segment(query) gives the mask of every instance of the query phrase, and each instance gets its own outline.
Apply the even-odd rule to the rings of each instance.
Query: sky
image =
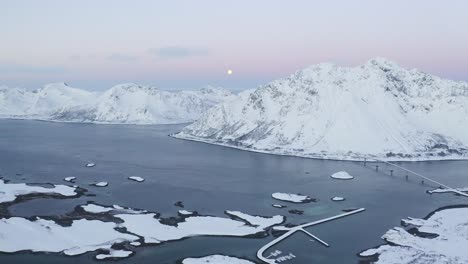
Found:
[[[468,81],[468,1],[396,0],[341,0],[318,1],[308,0],[242,0],[230,1],[208,0],[173,0],[169,1],[147,0],[130,1],[112,0],[40,0],[0,0],[0,85],[34,89],[48,83],[65,81],[72,86],[92,90],[105,90],[118,83],[131,82],[151,85],[165,89],[191,89],[211,85],[238,90],[253,88],[275,79],[287,76],[299,69],[322,62],[330,62],[347,66],[362,64],[374,57],[384,57],[408,68],[416,68],[449,79]],[[233,74],[226,74],[230,68]]]

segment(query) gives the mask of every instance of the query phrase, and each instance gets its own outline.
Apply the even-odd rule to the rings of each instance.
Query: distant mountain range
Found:
[[[199,118],[201,114],[217,103],[232,99],[236,96],[226,89],[209,87],[198,90],[170,91],[160,90],[154,87],[134,84],[123,84],[117,85],[102,93],[92,92],[70,87],[65,83],[53,83],[33,91],[29,91],[21,89],[4,87],[0,88],[0,117],[5,118],[36,119],[73,122],[140,124],[169,124],[191,122]]]
[[[468,84],[444,79],[416,70],[407,70],[390,61],[380,58],[375,58],[362,65],[354,68],[341,67],[331,64],[320,64],[301,70],[286,78],[274,81],[253,91],[240,94],[237,98],[217,105],[207,111],[200,119],[173,136],[178,138],[194,140],[248,150],[274,154],[333,159],[355,160],[365,156],[393,160],[468,159]]]

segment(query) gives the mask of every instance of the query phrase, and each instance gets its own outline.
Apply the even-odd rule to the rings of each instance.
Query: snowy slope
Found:
[[[236,96],[229,91],[221,88],[208,87],[200,90],[171,91],[164,91],[153,87],[134,84],[123,84],[117,85],[102,93],[91,92],[69,87],[63,83],[45,85],[41,90],[29,91],[13,88],[0,88],[0,117],[9,118],[42,119],[47,120],[73,122],[112,123],[149,124],[162,124],[191,122],[197,119],[204,112],[217,103],[232,99]]]
[[[8,88],[6,87],[0,88],[0,117],[5,118],[11,117],[18,118],[26,118],[49,119],[50,115],[65,108],[94,102],[96,97],[96,93],[91,92],[70,87],[65,83],[50,83],[37,90],[29,91],[17,88]]]
[[[208,111],[196,122],[183,129],[175,137],[200,141],[267,153],[320,158],[343,159],[357,159],[363,155],[394,160],[414,160],[460,158],[468,158],[468,84],[446,80],[415,70],[406,70],[387,60],[379,58],[371,60],[364,65],[353,68],[340,67],[332,64],[319,64],[297,72],[289,77],[274,81],[249,93],[242,94],[235,100],[218,105]]]

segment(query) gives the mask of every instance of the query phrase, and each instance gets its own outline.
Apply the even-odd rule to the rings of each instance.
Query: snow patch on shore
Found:
[[[253,216],[237,211],[226,211],[225,213],[228,215],[233,216],[246,221],[250,224],[257,227],[264,229],[266,229],[271,226],[277,225],[282,223],[285,221],[285,217],[280,215],[276,215],[272,217]]]
[[[400,227],[396,227],[386,232],[382,238],[390,244],[388,244],[364,251],[359,255],[363,257],[374,256],[378,256],[377,264],[392,264],[396,263],[403,264],[447,263],[468,263],[468,223],[468,208],[456,208],[444,209],[436,212],[427,219],[418,219],[410,218],[402,220],[403,224],[411,228],[416,228],[419,233],[411,233]]]

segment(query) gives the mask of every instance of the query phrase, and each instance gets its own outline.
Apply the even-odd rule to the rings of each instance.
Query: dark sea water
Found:
[[[68,184],[62,179],[69,176],[78,177],[75,183],[96,197],[85,196],[75,199],[36,199],[13,205],[9,208],[10,214],[16,216],[53,215],[59,216],[71,211],[77,205],[92,201],[107,205],[117,204],[123,206],[141,208],[161,213],[163,217],[175,216],[179,208],[174,206],[175,201],[183,201],[186,210],[195,210],[202,214],[224,216],[224,210],[238,210],[249,214],[269,216],[279,214],[286,216],[288,223],[300,224],[342,213],[342,209],[353,207],[365,207],[366,211],[356,215],[307,229],[330,244],[327,249],[299,232],[275,247],[286,253],[292,252],[298,258],[282,263],[357,263],[361,260],[357,255],[360,251],[384,243],[380,238],[389,228],[400,225],[400,219],[407,217],[423,217],[442,206],[466,204],[468,199],[450,194],[427,194],[426,190],[436,187],[421,183],[419,178],[405,179],[403,172],[395,171],[394,176],[390,176],[387,167],[382,164],[379,172],[356,162],[328,161],[261,154],[172,138],[167,135],[181,129],[184,125],[165,125],[149,126],[80,124],[14,120],[0,120],[0,173],[2,178],[15,182]],[[196,237],[155,246],[140,247],[133,257],[118,261],[118,263],[175,263],[182,258],[218,254],[223,254],[247,258],[256,261],[256,250],[274,238],[270,236],[262,238]],[[398,163],[406,167],[454,187],[468,186],[468,162],[463,161]],[[93,259],[95,253],[90,253],[75,257],[68,257],[57,254],[30,253],[0,254],[0,263],[42,263],[46,264],[65,263],[99,263]],[[286,192],[307,194],[320,200],[315,203],[291,205],[283,209],[272,208],[271,204],[280,202],[271,199],[272,192]],[[332,179],[328,176],[342,169],[355,176],[355,180],[341,181]],[[88,185],[98,181],[108,181],[110,186],[104,188],[93,187]],[[126,178],[133,175],[145,178],[146,182],[136,183]],[[292,215],[287,212],[291,209],[305,210],[303,215]],[[329,199],[334,196],[342,196],[347,199],[343,202],[333,202]],[[85,168],[86,162],[95,162],[97,167]]]

